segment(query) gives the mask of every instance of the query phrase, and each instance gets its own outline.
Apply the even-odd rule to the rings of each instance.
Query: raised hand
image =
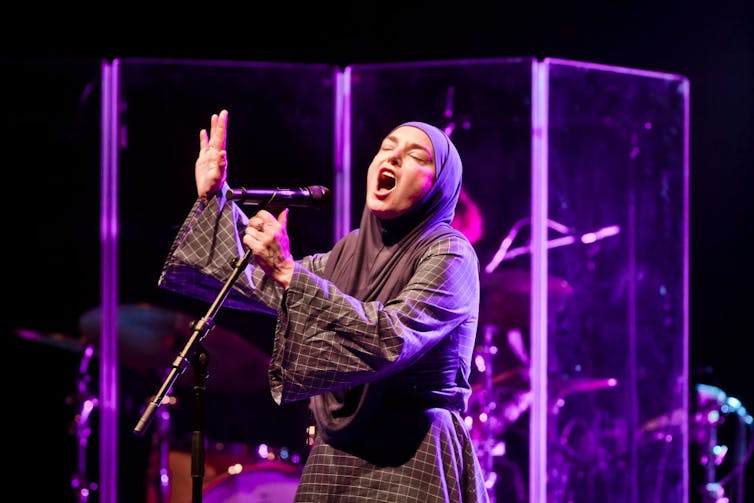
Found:
[[[199,134],[200,146],[199,154],[195,163],[195,178],[198,197],[207,198],[219,193],[226,180],[227,174],[227,158],[226,143],[228,111],[223,109],[219,114],[213,114],[211,118],[211,125],[209,135],[206,129],[202,129]]]

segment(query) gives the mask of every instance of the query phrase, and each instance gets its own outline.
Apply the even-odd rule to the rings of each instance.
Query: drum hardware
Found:
[[[493,473],[493,464],[492,451],[495,439],[492,430],[492,426],[491,419],[494,415],[497,405],[492,396],[493,360],[494,356],[497,352],[497,348],[493,343],[493,338],[498,330],[496,326],[489,324],[484,326],[484,341],[478,362],[478,367],[481,371],[484,379],[483,394],[483,404],[480,417],[480,422],[482,427],[481,452],[483,469],[489,474]],[[494,480],[486,483],[488,489],[494,488]]]
[[[696,410],[693,416],[692,430],[693,434],[692,440],[699,446],[699,462],[705,470],[705,478],[702,490],[702,503],[732,503],[745,501],[744,492],[745,468],[750,458],[754,444],[748,446],[747,437],[747,430],[749,430],[749,436],[754,420],[737,398],[728,395],[720,388],[704,384],[696,384]],[[729,452],[728,446],[719,442],[718,428],[732,415],[738,422],[738,428],[735,432],[736,440],[733,451],[732,468],[728,474],[718,479],[717,471],[725,461]],[[730,496],[726,494],[726,487],[733,481],[737,482]]]
[[[464,420],[470,429],[485,478],[485,484],[491,499],[491,503],[495,502],[495,488],[497,481],[497,475],[494,469],[495,458],[505,454],[505,443],[497,437],[501,429],[498,419],[497,409],[498,405],[494,398],[493,387],[495,380],[493,360],[498,351],[493,339],[498,332],[498,327],[493,324],[484,324],[483,329],[483,343],[478,349],[474,359],[475,367],[482,377],[482,383],[472,387],[472,392],[475,396],[475,403],[481,404],[477,418],[468,415]]]
[[[147,470],[147,503],[169,503],[172,499],[171,488],[170,453],[170,448],[172,437],[172,425],[170,409],[177,404],[177,399],[173,396],[168,395],[163,398],[163,406],[156,415],[157,420],[155,429],[151,438],[150,453]]]
[[[485,476],[484,482],[491,503],[500,500],[513,503],[521,503],[525,501],[525,483],[521,468],[517,460],[505,458],[509,455],[509,446],[505,435],[518,417],[510,417],[511,404],[507,402],[511,396],[498,394],[509,392],[511,381],[529,373],[527,368],[517,368],[495,374],[493,365],[483,355],[492,356],[498,353],[491,343],[482,346],[478,351],[475,368],[480,371],[484,370],[485,377],[480,382],[472,387],[472,398],[469,411],[473,412],[465,417],[465,422],[469,430]],[[526,400],[514,399],[515,407],[525,409]],[[525,392],[524,395],[530,396],[530,392]]]
[[[98,487],[97,483],[89,480],[88,475],[87,457],[88,441],[91,434],[90,418],[93,411],[99,404],[97,396],[88,391],[91,380],[88,370],[89,364],[94,353],[93,345],[87,345],[84,349],[77,377],[77,394],[67,397],[67,403],[76,406],[76,413],[71,425],[71,430],[77,439],[76,462],[76,471],[71,480],[71,485],[76,493],[76,501],[81,503],[87,502]]]
[[[76,438],[76,470],[71,479],[71,486],[75,492],[75,501],[82,503],[87,502],[98,489],[98,483],[89,480],[87,455],[89,440],[91,433],[91,415],[100,404],[97,395],[91,392],[89,388],[92,378],[89,372],[89,366],[95,354],[95,348],[83,338],[75,338],[59,332],[41,332],[25,329],[15,329],[15,335],[22,339],[50,346],[81,355],[76,381],[76,392],[66,397],[65,401],[66,405],[73,406],[75,414],[69,428],[69,433]]]
[[[616,387],[620,382],[615,378],[570,377],[559,379],[552,379],[548,391],[548,445],[553,451],[547,467],[547,484],[548,503],[567,503],[578,499],[577,493],[586,490],[578,485],[587,482],[594,485],[599,475],[607,469],[607,462],[612,456],[609,449],[605,444],[606,439],[619,440],[626,435],[625,427],[608,430],[601,425],[592,423],[580,414],[565,420],[562,413],[568,397],[576,393],[591,392]]]
[[[606,226],[593,231],[577,235],[574,229],[551,219],[546,219],[547,227],[564,235],[547,241],[544,246],[548,249],[571,245],[577,243],[590,244],[608,237],[619,235],[621,228],[616,225]],[[521,230],[526,225],[531,225],[532,218],[524,217],[515,222],[509,232],[504,237],[496,253],[483,270],[487,273],[492,273],[504,261],[508,261],[519,256],[531,253],[531,243],[511,249],[511,246]]]

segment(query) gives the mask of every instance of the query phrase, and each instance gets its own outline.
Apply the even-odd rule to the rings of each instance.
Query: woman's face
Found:
[[[401,126],[393,131],[383,140],[380,148],[370,164],[367,177],[367,186],[366,205],[376,217],[387,220],[399,217],[415,206],[430,189],[435,181],[436,169],[433,147],[429,138],[422,130],[412,126]]]

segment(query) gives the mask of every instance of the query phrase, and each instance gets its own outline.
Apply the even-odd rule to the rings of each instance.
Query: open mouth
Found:
[[[394,189],[396,185],[396,179],[393,173],[387,171],[383,171],[378,175],[377,188],[378,192],[388,192]]]

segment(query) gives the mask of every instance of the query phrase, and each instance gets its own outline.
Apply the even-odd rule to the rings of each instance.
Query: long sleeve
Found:
[[[332,283],[319,277],[304,267],[297,265],[278,319],[270,370],[270,378],[273,398],[280,404],[371,381],[406,370],[415,389],[455,397],[468,395],[468,367],[474,343],[479,295],[477,260],[468,243],[451,235],[431,245],[420,261],[412,278],[396,298],[386,303],[360,301],[339,291]]]
[[[468,376],[475,335],[479,299],[478,264],[475,253],[467,241],[449,235],[431,245],[418,263],[414,275],[397,297],[386,303],[361,301],[340,291],[334,284],[322,277],[328,254],[311,255],[296,262],[293,278],[287,291],[267,278],[261,269],[249,264],[238,276],[225,302],[228,307],[277,314],[277,321],[269,374],[272,397],[278,403],[291,402],[398,373],[410,366],[406,375],[415,389],[449,397],[460,408],[469,395]],[[216,196],[207,204],[197,201],[179,230],[162,271],[158,286],[198,299],[212,301],[233,272],[233,261],[246,253],[240,238],[249,218],[236,205]]]
[[[242,232],[249,220],[237,204],[225,200],[223,196],[218,196],[205,203],[198,199],[181,226],[165,261],[158,283],[160,287],[194,298],[209,302],[214,301],[227,281],[234,273],[238,274],[223,304],[231,308],[276,314],[282,300],[283,290],[279,285],[267,279],[262,270],[253,266],[253,259],[241,272],[235,271],[235,264],[247,253],[241,241]]]

